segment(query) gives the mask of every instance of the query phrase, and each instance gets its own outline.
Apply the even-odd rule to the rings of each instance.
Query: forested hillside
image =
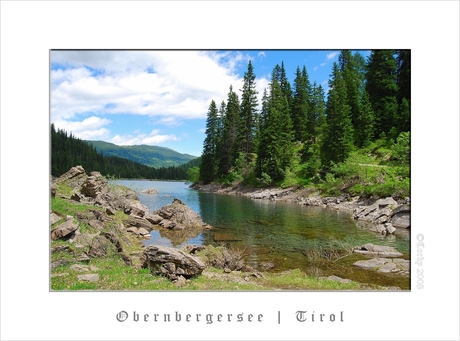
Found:
[[[86,141],[95,147],[97,151],[103,153],[104,156],[115,156],[124,158],[147,166],[156,168],[174,166],[179,166],[188,162],[196,158],[195,156],[179,153],[169,148],[157,146],[142,145],[126,146],[120,146],[110,143],[102,141]]]
[[[325,188],[384,195],[395,191],[402,195],[408,195],[409,188],[410,134],[410,50],[373,50],[366,61],[359,52],[353,54],[350,50],[341,50],[338,62],[333,64],[327,89],[316,83],[311,83],[305,66],[298,66],[293,84],[288,81],[283,62],[273,68],[270,85],[264,90],[260,111],[256,88],[256,78],[251,60],[244,76],[241,100],[230,85],[227,100],[218,104],[213,99],[209,106],[199,179],[202,183],[219,182],[225,184],[243,183],[250,186],[277,185],[285,186],[313,184]]]
[[[193,160],[189,163],[183,164],[179,166],[162,167],[154,168],[123,158],[115,156],[106,156],[97,151],[95,147],[65,131],[60,129],[56,130],[53,123],[51,126],[51,175],[56,176],[60,176],[76,165],[82,165],[87,172],[98,171],[103,175],[110,177],[130,179],[151,179],[174,180],[187,180],[187,170],[191,167],[196,166],[200,159]]]

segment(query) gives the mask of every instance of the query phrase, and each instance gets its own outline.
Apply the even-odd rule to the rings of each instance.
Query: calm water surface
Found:
[[[173,237],[164,230],[152,231],[150,240],[145,241],[145,245],[154,244],[181,248],[184,244],[217,245],[221,243],[245,251],[246,262],[251,265],[256,265],[264,261],[270,262],[275,265],[274,271],[298,268],[308,271],[310,266],[304,252],[316,248],[341,248],[369,243],[392,246],[404,254],[404,258],[409,259],[409,231],[400,231],[394,236],[379,236],[364,227],[359,227],[349,213],[276,201],[256,200],[241,196],[205,193],[191,189],[183,182],[121,180],[116,182],[136,190],[141,201],[152,212],[172,202],[174,198],[178,198],[201,216],[203,221],[214,227],[212,230],[195,234],[179,233],[177,237]],[[351,265],[359,256],[353,255],[323,267],[319,270],[325,275],[335,275],[369,283],[398,286],[404,289],[409,289],[409,280],[397,276],[379,275],[374,272],[355,268]],[[142,189],[156,188],[158,194],[141,194]]]

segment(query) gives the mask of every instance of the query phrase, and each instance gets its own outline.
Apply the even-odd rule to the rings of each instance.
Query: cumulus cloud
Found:
[[[92,116],[80,121],[73,121],[59,120],[54,122],[57,127],[66,131],[70,133],[71,132],[74,136],[83,140],[90,140],[107,138],[110,132],[105,126],[112,122],[108,119]]]
[[[328,61],[329,60],[334,59],[339,53],[339,51],[335,51],[328,53],[326,57]]]
[[[149,134],[140,134],[135,136],[131,135],[115,135],[110,141],[110,142],[121,146],[126,145],[140,145],[144,144],[149,145],[154,145],[162,143],[168,141],[177,141],[181,139],[172,134],[160,134],[160,130],[156,129]]]
[[[119,113],[165,117],[174,117],[182,119],[204,118],[211,99],[218,101],[225,100],[230,84],[237,90],[242,81],[233,70],[241,63],[247,62],[248,57],[239,52],[222,53],[209,51],[52,51],[51,56],[52,69],[50,74],[51,84],[51,121],[68,120],[82,113],[111,114]]]

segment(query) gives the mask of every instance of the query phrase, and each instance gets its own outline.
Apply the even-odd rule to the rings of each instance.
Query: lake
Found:
[[[371,232],[365,227],[360,227],[352,218],[350,213],[345,212],[276,201],[262,200],[254,200],[247,197],[222,194],[204,193],[189,188],[185,182],[150,181],[136,180],[120,180],[116,183],[135,189],[140,200],[152,212],[172,202],[174,198],[178,198],[202,217],[203,221],[212,226],[213,230],[206,230],[196,234],[178,233],[176,238],[166,231],[151,231],[151,239],[143,241],[146,245],[153,244],[179,248],[187,244],[210,245],[223,245],[244,250],[246,263],[253,266],[267,261],[274,265],[273,271],[281,271],[298,268],[310,273],[314,272],[327,276],[332,274],[362,282],[388,286],[398,286],[403,289],[409,289],[409,279],[393,275],[384,275],[354,267],[351,263],[363,257],[354,254],[335,262],[319,263],[312,264],[307,256],[309,250],[343,250],[368,243],[392,246],[404,254],[404,258],[409,259],[409,231],[398,230],[397,235],[383,236]],[[141,194],[142,189],[155,188],[159,194]]]

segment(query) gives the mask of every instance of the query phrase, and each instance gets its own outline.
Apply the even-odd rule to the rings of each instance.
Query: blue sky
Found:
[[[51,62],[50,81],[51,97],[50,118],[57,128],[63,129],[84,140],[101,140],[120,145],[136,145],[143,144],[164,146],[180,152],[198,156],[202,153],[206,116],[211,100],[215,100],[219,107],[222,100],[226,101],[230,85],[238,92],[242,87],[244,73],[250,59],[254,67],[259,98],[270,81],[270,76],[275,65],[283,63],[292,86],[297,66],[306,68],[310,81],[322,85],[326,93],[333,62],[338,60],[339,50],[245,50],[239,51],[159,50],[69,50],[61,51],[55,50],[50,53]],[[365,58],[369,55],[369,51],[359,51]]]

